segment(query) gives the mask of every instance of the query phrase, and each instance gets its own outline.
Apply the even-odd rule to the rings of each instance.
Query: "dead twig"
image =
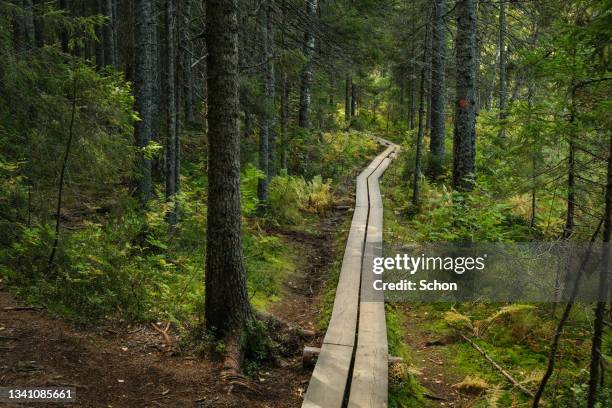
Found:
[[[162,329],[154,323],[151,323],[151,325],[154,329],[155,330],[162,335],[167,346],[171,346],[173,342],[172,341],[168,333],[168,330],[170,326],[170,322],[168,322],[165,327],[166,328]]]
[[[496,369],[509,381],[515,386],[522,392],[528,396],[532,398],[536,395],[530,390],[521,384],[515,379],[505,370],[490,357],[484,350],[468,337],[462,333],[459,333],[461,337],[471,345],[475,349]]]
[[[438,396],[426,393],[424,393],[423,396],[427,399],[437,401],[448,401],[448,399],[443,397]]]

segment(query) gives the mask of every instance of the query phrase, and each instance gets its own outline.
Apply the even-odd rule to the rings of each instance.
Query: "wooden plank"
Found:
[[[356,207],[360,207],[362,206],[367,207],[369,204],[368,191],[367,193],[368,187],[367,180],[377,169],[380,165],[389,155],[393,153],[395,147],[391,146],[386,149],[373,160],[360,174],[357,178],[356,185]]]
[[[353,351],[353,347],[331,344],[323,344],[305,396],[302,408],[340,408],[342,405],[346,388]]]
[[[361,302],[360,307],[360,319],[359,334],[351,383],[348,408],[385,408],[388,404],[388,354],[387,339],[384,309],[384,303],[378,302]]]
[[[373,290],[373,283],[376,277],[372,271],[373,259],[382,255],[382,219],[383,211],[382,207],[372,207],[370,209],[367,233],[367,239],[365,245],[362,265],[360,302],[379,301],[383,302],[382,292]],[[359,321],[360,329],[362,321],[360,317]]]
[[[371,277],[371,259],[373,254],[381,250],[379,246],[367,245],[376,242],[382,243],[382,203],[376,181],[388,165],[389,157],[396,149],[395,145],[382,139],[376,138],[387,148],[380,154],[361,172],[356,181],[356,204],[345,250],[331,318],[323,343],[302,407],[313,408],[338,408],[342,406],[345,392],[348,382],[355,343],[355,335],[357,327],[358,310],[361,306],[359,292],[363,277],[362,261],[367,250]],[[382,329],[374,327],[367,323],[360,338],[361,350],[357,348],[360,364],[356,379],[375,392],[373,402],[386,401],[380,407],[386,406],[387,392],[387,375],[385,371],[384,387],[371,380],[372,375],[366,368],[373,356],[376,358],[382,347],[386,350],[386,327],[384,319],[384,303],[374,303],[383,308],[364,307],[365,314],[359,316],[359,323],[370,321],[373,313],[377,313],[379,319],[382,314]],[[378,197],[373,212],[369,201],[374,197]],[[373,362],[376,373],[383,372],[377,367],[379,363],[377,358]],[[381,343],[381,347],[372,348],[375,340]],[[373,225],[369,225],[368,216],[374,217]],[[386,368],[388,354],[385,350],[384,359]],[[366,231],[370,239],[366,240]]]
[[[368,208],[368,196],[367,179],[367,175],[361,175],[357,177],[356,184],[356,199],[355,206],[356,208],[361,207]]]
[[[366,230],[367,208],[363,207],[356,207],[345,250],[339,279],[336,291],[332,314],[324,340],[325,343],[354,346],[358,307],[361,270],[361,261],[363,253],[364,238]]]
[[[372,284],[376,277],[372,271],[372,264],[374,257],[382,256],[383,228],[383,209],[378,180],[382,175],[391,161],[386,157],[368,179],[369,200],[370,206],[362,270],[359,319],[359,329],[353,370],[352,375],[348,407],[353,408],[386,408],[388,403],[388,353],[387,336],[383,293],[373,290]],[[388,154],[392,154],[395,150],[395,146],[390,146]]]

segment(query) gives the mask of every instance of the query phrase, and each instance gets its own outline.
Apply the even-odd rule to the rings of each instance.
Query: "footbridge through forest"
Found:
[[[399,146],[381,138],[374,137],[385,149],[356,178],[356,195],[355,208],[347,241],[330,321],[303,403],[302,408],[383,408],[387,406],[388,392],[388,347],[383,294],[378,292],[379,298],[373,298],[371,289],[373,280],[372,265],[374,257],[382,256],[383,206],[379,185],[379,179],[399,152]]]

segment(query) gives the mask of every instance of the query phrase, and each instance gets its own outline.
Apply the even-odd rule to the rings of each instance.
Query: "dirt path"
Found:
[[[64,386],[77,387],[78,407],[255,407],[299,407],[311,373],[301,367],[301,347],[295,355],[280,359],[277,367],[263,367],[254,380],[258,384],[259,394],[236,390],[232,392],[219,380],[220,362],[210,357],[201,357],[176,353],[169,347],[161,334],[147,326],[124,328],[80,330],[59,319],[54,318],[42,310],[5,310],[20,304],[5,291],[0,291],[0,386]],[[304,256],[297,273],[285,282],[282,300],[272,305],[271,312],[295,326],[313,330],[317,320],[319,296],[333,258],[331,241],[343,212],[336,212],[323,219],[316,234],[276,231],[275,233],[297,245]],[[55,403],[35,406],[60,406]],[[173,336],[175,344],[179,339]]]

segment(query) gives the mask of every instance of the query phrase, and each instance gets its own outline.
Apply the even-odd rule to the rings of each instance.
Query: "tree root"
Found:
[[[258,385],[245,376],[242,372],[241,367],[244,354],[243,346],[240,335],[234,332],[225,336],[223,340],[225,347],[223,366],[220,376],[222,380],[229,385],[228,393],[230,393],[237,387],[258,395],[262,393]],[[303,340],[312,338],[315,334],[313,331],[296,328],[269,313],[253,310],[253,318],[262,322],[265,326],[267,333],[266,335],[272,337],[277,341],[284,343],[285,347],[291,349],[291,353],[302,348],[297,345],[301,345]]]
[[[220,376],[223,381],[230,385],[228,393],[231,393],[236,386],[259,395],[261,392],[255,384],[242,374],[241,369],[242,349],[238,335],[231,335],[226,338],[226,349],[223,363],[223,367]]]

